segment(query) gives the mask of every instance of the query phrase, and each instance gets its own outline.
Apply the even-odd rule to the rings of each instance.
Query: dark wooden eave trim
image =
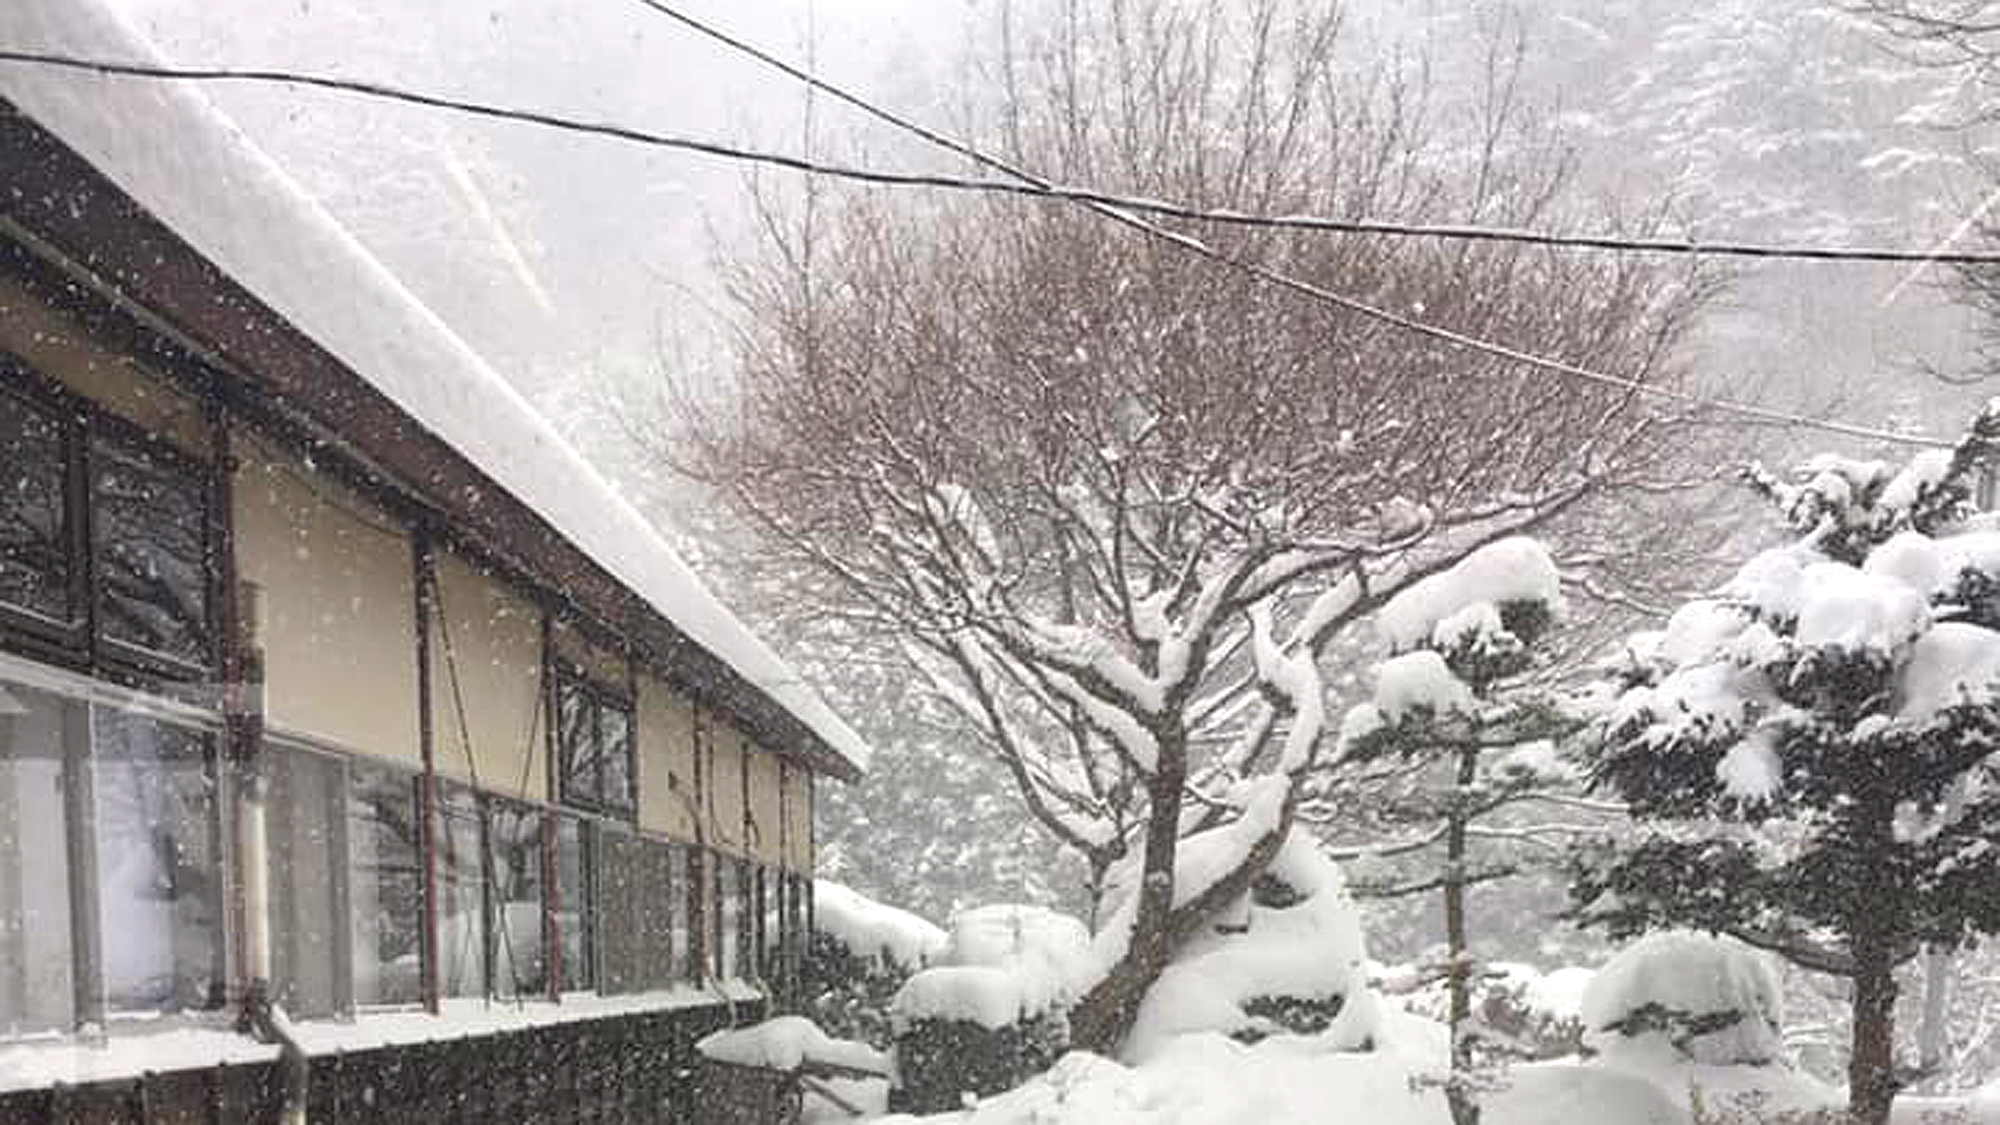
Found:
[[[443,515],[452,537],[518,573],[558,602],[573,604],[632,645],[648,668],[782,755],[796,757],[813,770],[854,781],[860,772],[795,716],[625,586],[536,512],[284,318],[238,284],[56,137],[0,98],[0,215],[61,257],[56,266],[88,275],[77,280],[104,291],[108,302],[159,322],[208,362],[230,407],[252,418],[274,418],[377,475],[414,505]]]

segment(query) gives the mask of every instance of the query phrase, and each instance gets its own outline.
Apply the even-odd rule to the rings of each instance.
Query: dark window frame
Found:
[[[0,647],[32,658],[105,678],[122,686],[169,694],[174,685],[201,682],[219,668],[221,615],[219,577],[229,544],[221,542],[226,525],[215,483],[215,461],[189,451],[65,387],[16,356],[0,350],[0,398],[10,399],[58,426],[62,451],[64,524],[60,536],[71,561],[66,583],[70,621],[55,621],[27,607],[0,603]],[[201,546],[198,582],[202,601],[198,652],[193,660],[106,635],[98,608],[102,593],[100,552],[96,535],[98,501],[96,489],[101,443],[175,479],[197,498],[202,525],[195,531]]]
[[[548,661],[554,702],[552,727],[557,754],[556,769],[559,804],[628,824],[636,824],[638,809],[637,699],[630,692],[603,683],[572,662],[552,654]],[[573,771],[562,703],[566,692],[576,692],[588,714],[593,764],[594,792],[579,792],[572,786]],[[622,754],[625,763],[623,800],[608,799],[604,791],[607,786],[603,718],[605,711],[617,712],[626,720]]]

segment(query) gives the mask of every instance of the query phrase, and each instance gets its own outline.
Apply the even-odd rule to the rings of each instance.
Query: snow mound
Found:
[[[1157,1055],[1175,1038],[1197,1032],[1219,1032],[1244,1039],[1285,1033],[1306,1034],[1327,1050],[1357,1050],[1372,1045],[1378,1026],[1377,1000],[1367,983],[1367,961],[1358,910],[1347,892],[1337,866],[1309,840],[1295,833],[1286,840],[1262,881],[1179,953],[1144,999],[1125,1053],[1138,1062]]]
[[[1972,624],[1948,622],[1934,626],[1912,645],[1902,678],[1897,719],[1919,725],[1928,723],[1942,711],[1955,705],[1992,703],[2000,686],[2000,633]]]
[[[1421,649],[1383,660],[1375,669],[1374,706],[1378,713],[1394,724],[1416,712],[1438,717],[1472,712],[1477,704],[1470,687],[1457,677],[1440,654],[1428,649]]]
[[[1038,906],[1003,904],[964,910],[954,917],[949,939],[933,958],[935,966],[913,975],[891,1002],[892,1020],[899,1031],[917,1020],[966,1021],[995,1030],[1066,1006],[1074,997],[1072,983],[1091,946],[1088,931],[1078,919]]]
[[[1814,564],[1803,569],[1795,640],[1802,646],[1868,651],[1893,656],[1900,653],[1931,624],[1926,595],[1895,578],[1838,563]]]
[[[891,1004],[891,1025],[899,1036],[914,1023],[928,1020],[974,1023],[990,1030],[1002,1029],[1063,1007],[1070,998],[1062,976],[1021,966],[952,965],[926,969],[913,975],[898,991]]]
[[[1417,581],[1389,601],[1376,616],[1377,630],[1392,648],[1400,652],[1434,643],[1449,645],[1456,636],[1486,617],[1479,605],[1497,606],[1519,602],[1540,604],[1558,615],[1563,607],[1558,570],[1545,547],[1533,538],[1510,537],[1476,549],[1447,570]]]
[[[889,1071],[888,1056],[863,1043],[831,1038],[809,1020],[799,1016],[783,1016],[746,1028],[718,1031],[696,1042],[697,1050],[708,1059],[740,1066],[787,1071],[795,1071],[817,1065],[884,1075]]]
[[[1090,935],[1081,920],[1044,907],[1029,905],[997,904],[962,911],[953,917],[948,944],[941,959],[943,964],[963,966],[990,966],[1031,965],[1060,970],[1077,963],[1089,946]]]
[[[1765,1064],[1781,1059],[1782,1000],[1778,978],[1765,957],[1730,939],[1685,932],[1666,932],[1648,936],[1623,949],[1593,976],[1580,998],[1586,1045],[1609,1058],[1632,1050],[1656,1050],[1663,1043],[1693,1062],[1712,1065]]]
[[[814,930],[833,939],[858,958],[878,958],[905,971],[913,972],[939,959],[949,942],[945,931],[911,913],[879,903],[837,883],[816,879],[814,889]]]

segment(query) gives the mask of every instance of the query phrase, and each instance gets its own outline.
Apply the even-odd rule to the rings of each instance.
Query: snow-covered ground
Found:
[[[1330,1052],[1310,1039],[1279,1036],[1248,1047],[1218,1033],[1181,1037],[1137,1067],[1077,1052],[1028,1085],[960,1112],[921,1118],[882,1115],[864,1119],[884,1123],[951,1125],[1324,1125],[1333,1121],[1372,1125],[1443,1125],[1451,1119],[1438,1081],[1446,1048],[1442,1026],[1399,1013],[1385,1018],[1386,1043],[1373,1053]],[[1704,1121],[1770,1121],[1791,1114],[1835,1110],[1843,1104],[1841,1093],[1789,1068],[1698,1065],[1670,1053],[1641,1050],[1593,1060],[1518,1065],[1505,1071],[1483,1101],[1483,1125],[1690,1125]],[[2000,1098],[1904,1099],[1896,1106],[1896,1125],[2000,1125]],[[837,1086],[839,1096],[881,1114],[886,1083],[849,1082]],[[816,1124],[855,1120],[822,1099],[807,1097],[807,1120]]]

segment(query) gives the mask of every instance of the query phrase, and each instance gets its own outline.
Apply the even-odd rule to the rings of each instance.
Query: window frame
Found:
[[[171,698],[89,680],[75,672],[30,664],[30,670],[15,667],[15,661],[29,663],[24,657],[0,656],[0,685],[46,696],[81,714],[82,738],[59,751],[64,781],[62,831],[66,857],[64,877],[69,939],[70,1033],[96,1027],[148,1026],[163,1017],[199,1016],[227,1009],[240,958],[231,905],[238,853],[232,810],[241,797],[222,745],[223,725],[214,714]],[[99,710],[176,729],[197,739],[199,774],[207,789],[207,813],[201,826],[213,884],[203,895],[210,912],[208,996],[182,1007],[153,1009],[114,1007],[107,965],[103,875],[106,867],[99,821],[100,744],[96,735]],[[0,1045],[19,1040],[20,1036],[0,1030]]]
[[[223,558],[234,546],[223,541],[227,530],[215,459],[193,453],[71,390],[13,354],[0,349],[0,394],[53,421],[59,428],[63,467],[63,526],[60,536],[71,561],[66,586],[71,621],[57,622],[27,607],[0,602],[0,648],[107,679],[122,686],[163,693],[210,678],[219,667]],[[95,492],[101,442],[176,478],[196,495],[200,509],[198,577],[202,600],[198,654],[193,660],[106,635],[100,616],[101,558],[96,536],[98,501]]]
[[[590,675],[584,668],[554,653],[549,653],[548,664],[553,696],[552,723],[556,753],[557,804],[630,825],[637,823],[639,803],[637,701],[634,694],[622,688],[613,687]],[[593,757],[594,792],[580,793],[574,790],[561,704],[566,691],[575,691],[588,711]],[[606,710],[616,711],[626,719],[623,746],[625,793],[623,803],[605,800],[606,777],[603,714]]]

